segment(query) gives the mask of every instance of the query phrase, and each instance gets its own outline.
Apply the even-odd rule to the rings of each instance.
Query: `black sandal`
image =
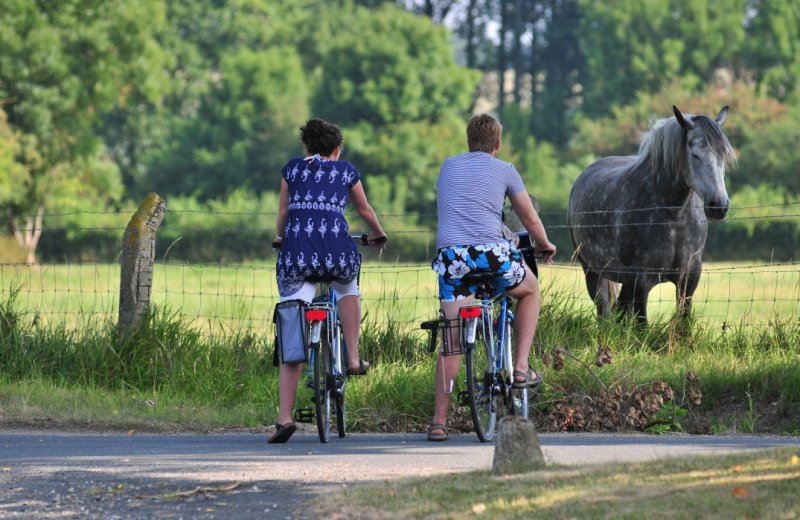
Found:
[[[275,428],[275,432],[268,438],[268,443],[286,443],[296,430],[296,425],[293,421],[289,423],[285,424],[276,423]]]
[[[367,374],[370,366],[369,362],[359,358],[359,366],[356,368],[352,368],[348,367],[345,373],[349,376],[359,376]]]

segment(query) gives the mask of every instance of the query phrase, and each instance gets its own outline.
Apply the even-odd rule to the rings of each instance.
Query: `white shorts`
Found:
[[[280,297],[279,301],[295,300],[299,299],[309,303],[313,300],[316,295],[317,289],[317,283],[305,282],[297,292],[285,297]],[[337,282],[331,282],[330,285],[338,300],[347,296],[359,296],[360,294],[357,281],[357,277],[350,282],[344,284]]]

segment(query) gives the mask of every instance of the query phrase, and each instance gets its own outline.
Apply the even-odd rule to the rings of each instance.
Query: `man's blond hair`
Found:
[[[487,114],[473,116],[469,121],[467,127],[467,137],[469,152],[482,151],[488,153],[493,152],[500,138],[502,130],[502,126],[498,120],[492,116]]]

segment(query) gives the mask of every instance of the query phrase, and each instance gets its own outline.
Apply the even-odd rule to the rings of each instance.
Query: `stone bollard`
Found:
[[[492,472],[496,474],[510,474],[521,473],[543,469],[546,465],[539,441],[533,423],[518,416],[507,416],[500,420],[498,427],[498,433],[493,461]]]
[[[154,193],[150,193],[142,202],[126,228],[123,241],[123,247],[120,258],[121,272],[118,329],[121,339],[129,328],[136,324],[148,310],[152,285],[152,275],[155,252],[156,231],[165,215],[166,209],[166,201]]]

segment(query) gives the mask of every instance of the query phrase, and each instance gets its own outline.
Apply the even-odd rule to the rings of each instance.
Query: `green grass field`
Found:
[[[492,519],[538,518],[545,519],[586,518],[599,519],[636,519],[640,518],[683,519],[688,518],[743,519],[758,518],[781,519],[797,518],[800,508],[797,492],[800,475],[800,452],[791,448],[730,455],[664,459],[652,462],[579,466],[551,466],[543,470],[507,476],[495,475],[487,471],[463,473],[446,477],[416,478],[348,488],[336,495],[315,500],[310,507],[313,517],[388,519],[419,518],[443,520],[469,518]]]
[[[132,335],[119,339],[115,328],[119,289],[119,267],[106,264],[5,266],[0,273],[3,292],[0,302],[0,394],[6,419],[28,425],[31,416],[52,418],[53,423],[131,424],[184,423],[208,425],[251,426],[273,422],[277,409],[277,371],[272,366],[273,345],[271,315],[277,297],[272,265],[155,265],[153,310]],[[629,323],[597,322],[577,266],[558,264],[541,268],[544,307],[530,362],[545,373],[545,384],[535,404],[538,424],[545,429],[565,429],[575,412],[587,419],[606,418],[584,396],[603,397],[666,382],[675,392],[675,400],[664,410],[669,420],[665,428],[696,432],[745,431],[796,432],[800,391],[800,328],[798,296],[800,274],[795,266],[709,265],[695,300],[697,319],[689,331],[669,319],[675,304],[671,285],[663,284],[651,296],[651,325],[641,330]],[[417,323],[437,316],[435,276],[427,265],[369,264],[363,269],[364,319],[360,352],[374,364],[370,377],[348,385],[348,420],[354,431],[421,431],[431,414],[435,357],[427,351],[427,336]],[[687,375],[690,371],[699,377],[703,404],[693,405]],[[463,407],[453,406],[453,428],[470,429]],[[596,355],[607,346],[613,353],[613,363],[597,366]],[[301,391],[298,406],[308,405],[309,392]],[[142,408],[143,399],[158,403],[158,407]],[[676,406],[688,414],[682,419],[673,413]],[[60,402],[52,398],[61,391],[66,395]],[[579,427],[591,430],[593,422]],[[107,409],[119,410],[109,417]]]
[[[258,331],[270,326],[272,310],[277,299],[273,265],[199,265],[157,264],[154,269],[153,303],[211,332],[248,329]],[[119,294],[119,266],[112,264],[90,264],[77,264],[26,266],[3,266],[0,275],[3,297],[16,288],[19,292],[17,302],[20,312],[37,315],[41,323],[80,324],[89,316],[116,318]],[[725,323],[739,325],[760,325],[775,319],[782,320],[793,319],[800,311],[800,268],[796,265],[705,264],[704,273],[694,299],[696,317],[714,327]],[[388,322],[412,324],[435,317],[437,310],[435,275],[427,265],[400,265],[371,263],[364,266],[361,281],[364,309],[367,319],[379,324]],[[581,271],[577,266],[568,264],[541,266],[542,300],[544,306],[556,304],[578,311],[591,311],[593,306],[586,292]],[[651,319],[669,318],[675,307],[675,289],[671,283],[663,283],[651,292],[648,311]]]

